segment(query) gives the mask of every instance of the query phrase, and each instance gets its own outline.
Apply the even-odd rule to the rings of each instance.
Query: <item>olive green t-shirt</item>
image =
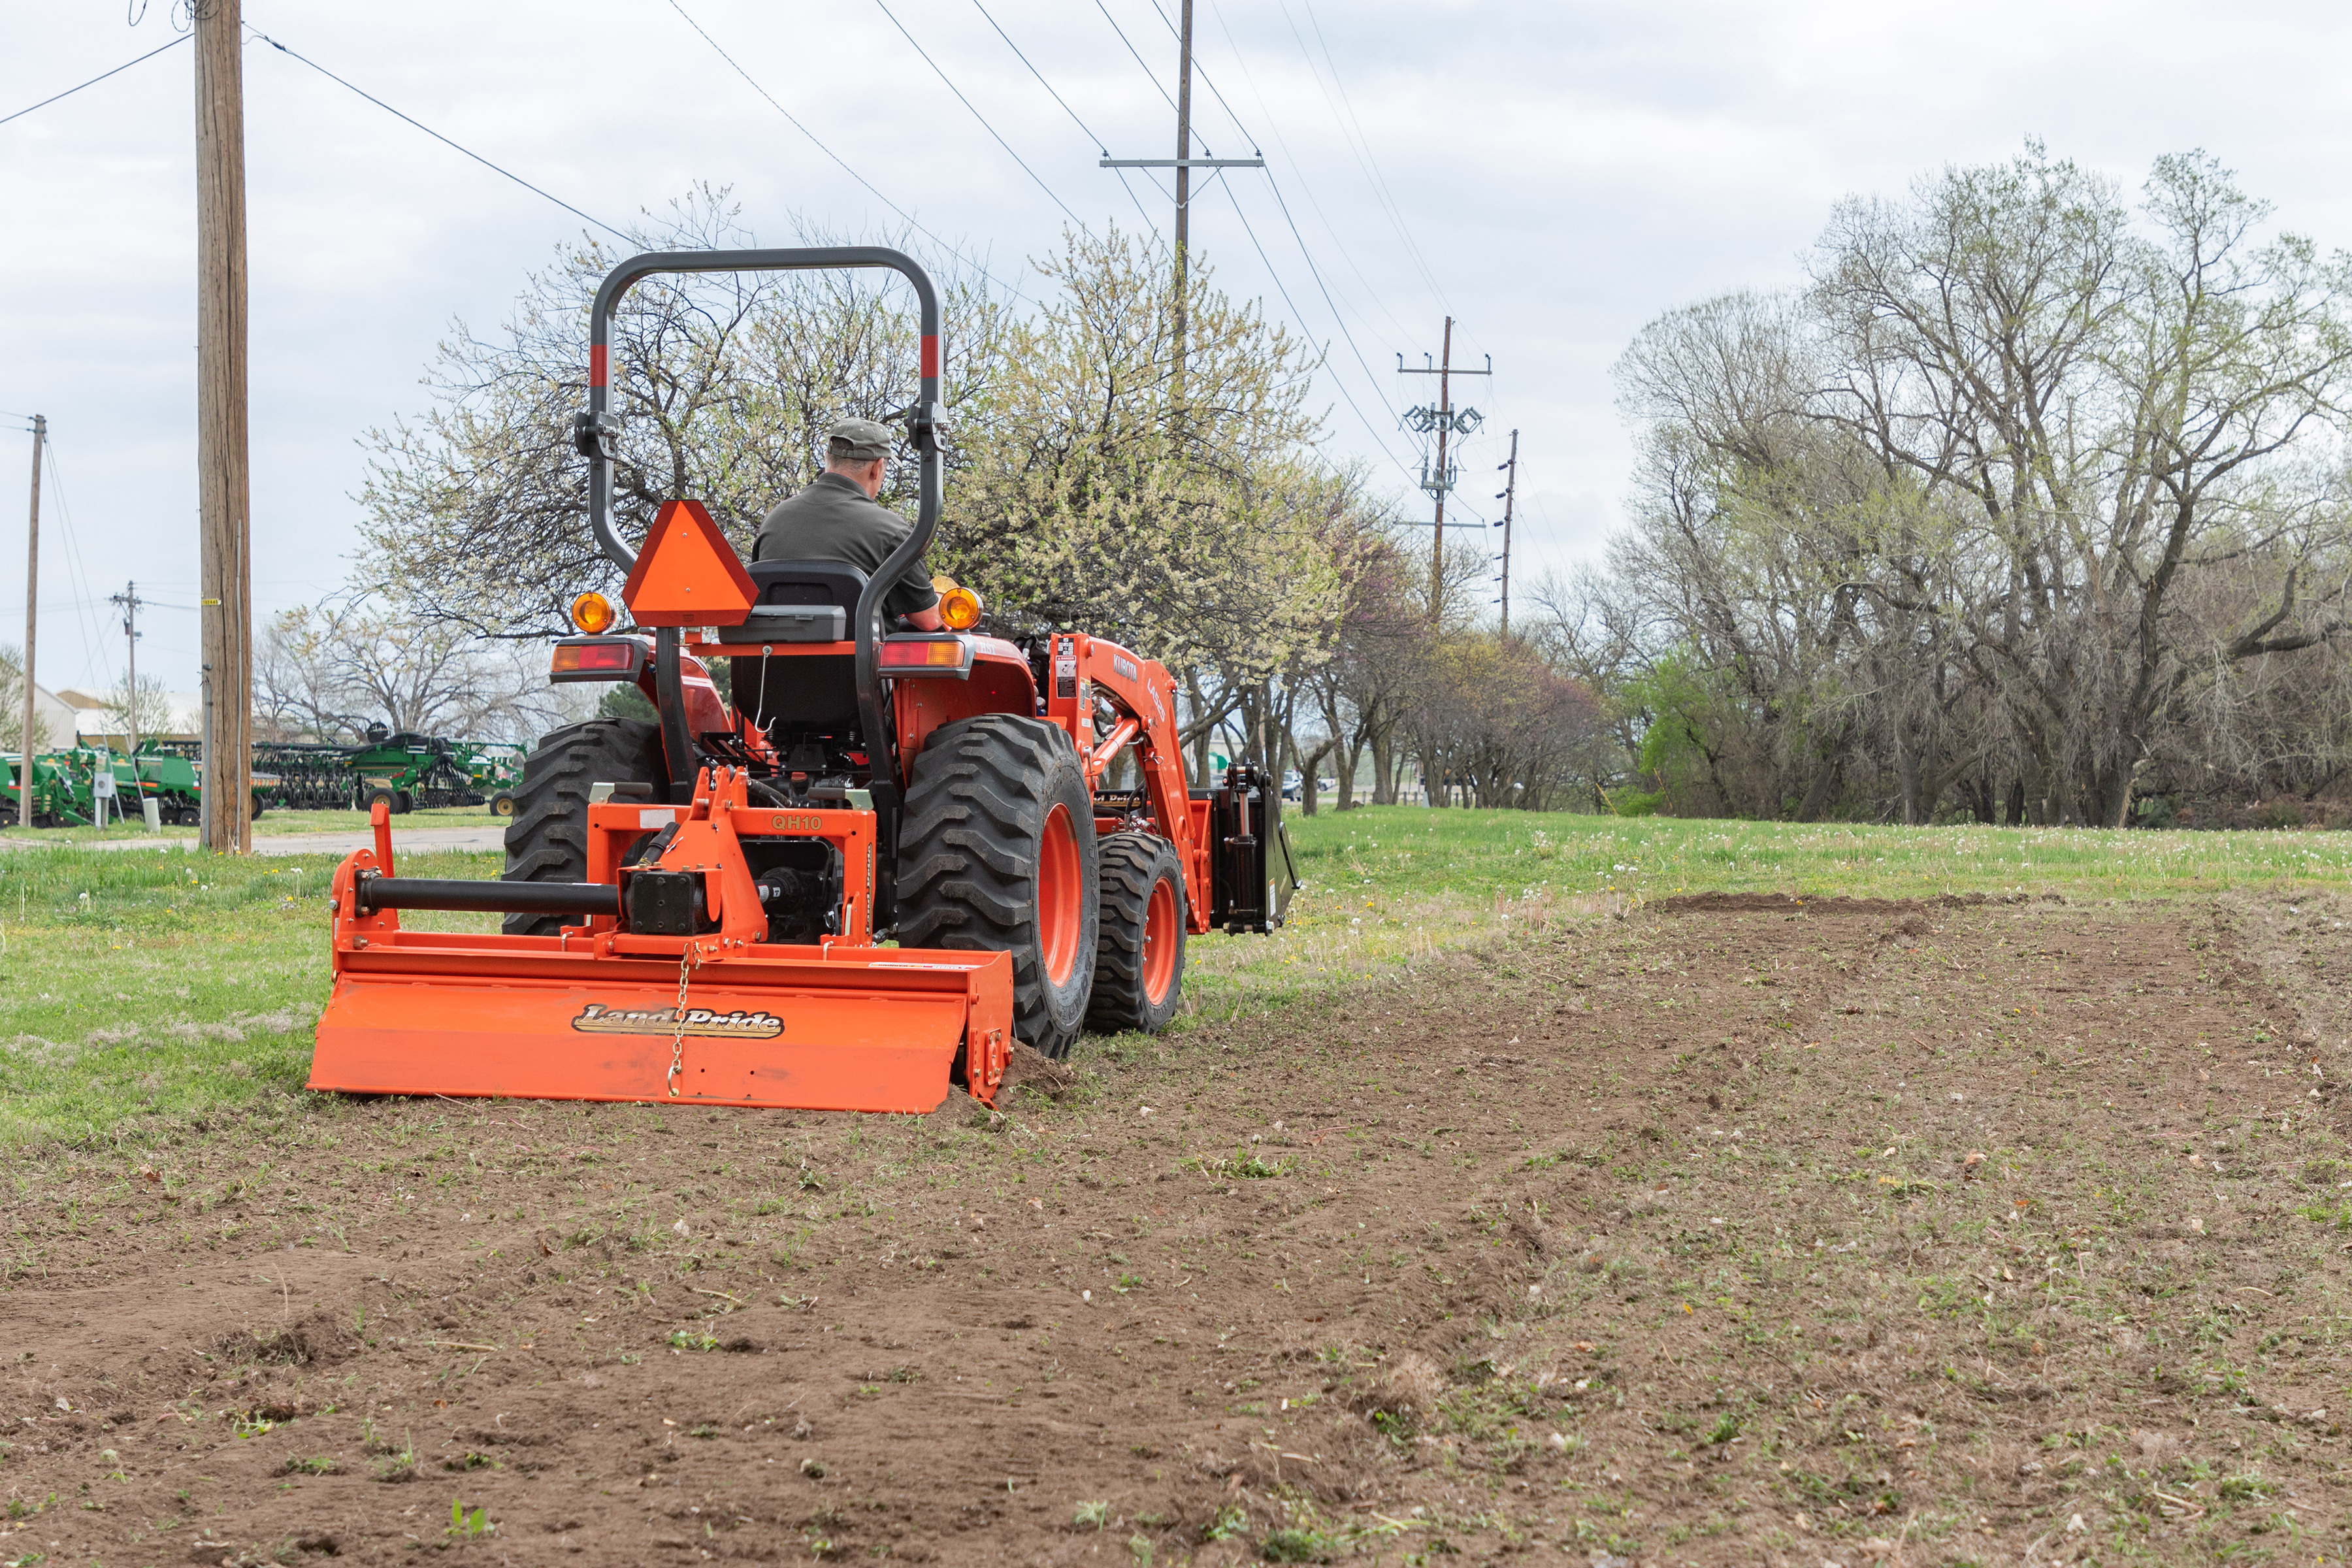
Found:
[[[808,487],[776,505],[765,516],[754,538],[753,561],[824,560],[850,563],[871,576],[913,530],[905,519],[870,499],[851,480],[828,471],[818,476]],[[936,605],[939,596],[920,557],[910,563],[885,595],[881,605],[886,615],[903,616]]]

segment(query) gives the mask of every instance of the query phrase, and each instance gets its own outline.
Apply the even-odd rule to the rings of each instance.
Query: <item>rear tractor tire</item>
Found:
[[[513,815],[503,835],[507,859],[502,879],[538,882],[579,882],[587,876],[587,814],[591,786],[598,783],[649,785],[651,802],[667,802],[669,792],[657,723],[626,719],[594,719],[550,732],[526,760],[522,778],[512,795]],[[509,913],[501,928],[509,934],[555,935],[565,922],[563,916]]]
[[[1188,913],[1181,863],[1172,844],[1152,834],[1131,832],[1114,835],[1100,841],[1098,927],[1096,972],[1087,1023],[1097,1033],[1161,1032],[1172,1020],[1180,1008]]]
[[[1066,1056],[1084,1026],[1097,948],[1097,857],[1092,798],[1082,765],[1065,731],[1042,720],[992,713],[943,726],[931,733],[915,763],[901,825],[897,886],[899,941],[905,947],[1007,952],[1013,957],[1014,1037],[1052,1058]]]

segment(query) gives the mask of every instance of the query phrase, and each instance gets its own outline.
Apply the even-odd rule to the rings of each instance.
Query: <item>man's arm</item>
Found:
[[[929,631],[943,629],[943,624],[939,613],[939,593],[933,586],[930,574],[926,564],[919,559],[908,565],[885,596],[884,607],[887,613],[897,615],[917,629]]]

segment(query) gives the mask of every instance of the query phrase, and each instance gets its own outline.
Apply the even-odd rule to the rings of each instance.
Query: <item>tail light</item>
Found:
[[[960,637],[930,637],[900,636],[885,638],[879,647],[878,665],[882,674],[898,678],[924,677],[969,678],[973,656],[969,643]]]
[[[645,641],[633,637],[586,637],[560,640],[553,647],[550,677],[553,682],[635,680],[643,674],[648,652]]]

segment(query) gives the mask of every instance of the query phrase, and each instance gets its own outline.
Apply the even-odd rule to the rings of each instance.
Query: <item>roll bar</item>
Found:
[[[920,306],[919,391],[909,419],[909,437],[919,458],[919,515],[910,535],[868,577],[853,614],[856,695],[866,742],[877,763],[887,757],[875,630],[880,601],[902,571],[926,550],[937,529],[942,493],[940,315],[937,289],[920,264],[890,247],[846,247],[644,252],[619,264],[607,275],[592,301],[587,411],[574,417],[573,444],[589,460],[589,508],[592,529],[604,553],[625,573],[637,558],[613,525],[613,462],[618,454],[621,421],[611,410],[607,349],[613,313],[623,296],[640,279],[657,273],[731,272],[879,268],[898,271],[913,286]],[[677,632],[667,627],[656,640],[656,660],[668,666],[667,679],[658,668],[656,678],[664,700],[663,728],[673,779],[691,783],[695,775],[691,738],[686,731],[682,704],[672,701],[677,665]],[[877,765],[875,793],[887,802],[893,830],[898,795],[897,780]]]

